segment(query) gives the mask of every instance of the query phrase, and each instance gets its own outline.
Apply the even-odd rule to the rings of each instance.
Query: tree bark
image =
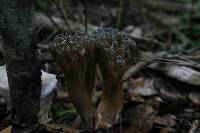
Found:
[[[37,114],[38,114],[40,106],[41,79],[41,75],[39,62],[37,54],[37,49],[36,44],[33,33],[34,33],[33,19],[34,7],[34,0],[0,0],[0,32],[3,38],[3,42],[4,53],[9,83],[10,92],[11,98],[11,107],[12,105],[11,113],[13,125],[12,126],[12,133],[20,133],[24,132],[28,133],[32,131],[38,122]]]

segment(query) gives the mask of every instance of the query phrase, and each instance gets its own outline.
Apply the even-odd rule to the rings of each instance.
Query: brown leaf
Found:
[[[175,129],[174,129],[170,127],[164,127],[166,128],[162,128],[160,129],[160,133],[171,133],[175,132]]]
[[[61,124],[46,124],[46,127],[47,131],[52,132],[59,131],[57,132],[70,133],[76,133],[78,132],[74,129],[70,128],[65,125]]]
[[[139,78],[135,80],[132,80],[130,83],[129,81],[129,85],[133,88],[137,88],[145,86],[144,85],[144,79],[143,78]]]
[[[188,97],[192,103],[193,103],[200,106],[200,92],[198,91],[192,91],[194,92],[190,92],[188,96]]]
[[[159,116],[156,116],[154,120],[154,124],[155,122],[156,124],[168,127],[172,127],[176,125],[176,121],[174,120],[176,120],[176,116],[168,114],[169,115],[161,116],[163,117]]]
[[[2,131],[0,133],[11,133],[12,126],[11,125],[9,126]]]
[[[146,79],[140,78],[134,81],[132,81],[131,85],[131,89],[129,89],[128,93],[132,93],[137,94],[143,96],[149,96],[156,95],[158,93],[155,86],[155,81],[152,79]]]
[[[136,102],[144,102],[144,99],[139,95],[135,93],[129,93],[128,96],[129,97],[131,101]]]
[[[126,131],[129,133],[129,131],[133,131],[130,133],[149,132],[152,128],[153,124],[155,115],[155,111],[154,110],[151,106],[144,104],[140,104],[136,106],[128,109],[127,110],[125,113],[124,119],[128,122],[130,126],[126,128]]]

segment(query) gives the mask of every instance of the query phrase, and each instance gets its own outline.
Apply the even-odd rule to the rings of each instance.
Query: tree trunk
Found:
[[[37,115],[40,107],[40,98],[41,80],[40,75],[41,77],[40,67],[37,54],[36,43],[33,35],[34,31],[33,22],[34,4],[34,0],[0,0],[0,31],[3,38],[3,42],[4,53],[7,70],[11,99],[11,107],[12,105],[11,113],[13,125],[12,132],[15,133],[20,133],[24,132],[29,133],[37,125],[38,121]]]

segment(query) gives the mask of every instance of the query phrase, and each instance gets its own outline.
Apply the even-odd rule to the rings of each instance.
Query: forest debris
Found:
[[[190,12],[191,10],[191,9],[190,5],[175,1],[158,0],[142,0],[144,1],[139,1],[139,4],[140,2],[143,6],[144,7],[148,8],[150,10],[157,10],[170,13],[175,13],[175,14],[179,13]],[[139,0],[135,1],[138,2],[138,1]]]
[[[55,98],[60,99],[68,98],[69,97],[69,93],[68,95],[67,91],[61,90],[58,89],[57,93],[57,97]]]
[[[40,120],[41,124],[46,123],[50,121],[49,115],[49,111],[50,111],[53,100],[55,97],[55,95],[54,90],[56,89],[57,81],[56,76],[54,74],[50,74],[45,72],[41,70],[42,73],[41,78],[42,81],[41,86],[41,96],[40,100],[41,100],[40,106],[40,110],[38,114],[39,118],[39,122]],[[6,66],[4,65],[5,66],[0,66],[0,95],[5,99],[8,106],[10,107],[10,94],[9,90],[8,81],[6,70]]]
[[[189,7],[193,0],[189,1],[183,0],[178,0],[179,2],[171,0],[145,0],[143,1],[137,0],[128,2],[132,3],[136,3],[127,8],[129,11],[124,16],[124,26],[131,25],[131,26],[124,30],[135,36],[138,44],[138,48],[145,47],[145,52],[152,51],[153,56],[152,57],[169,43],[173,48],[171,52],[181,52],[185,53],[182,43],[188,43],[182,40],[183,36],[178,34],[180,32],[169,26],[174,26],[179,30],[181,30],[183,34],[186,33],[186,37],[192,39],[196,38],[190,38],[190,34],[193,34],[193,30],[189,30],[194,23],[192,17],[193,17],[188,10],[184,10],[184,12],[179,8],[175,9],[181,14],[172,14],[173,10],[177,3],[185,3],[183,4],[179,4]],[[190,124],[189,120],[199,118],[199,103],[197,103],[199,94],[195,94],[197,90],[193,90],[194,86],[190,84],[185,87],[185,83],[180,82],[171,77],[166,77],[162,71],[158,72],[146,67],[154,61],[158,62],[161,61],[152,59],[149,63],[141,62],[136,59],[133,63],[137,62],[132,71],[128,72],[128,76],[124,79],[126,84],[124,92],[130,89],[144,86],[144,81],[142,81],[131,84],[132,81],[137,80],[138,77],[149,77],[155,80],[156,88],[159,92],[156,96],[144,97],[139,94],[133,93],[128,93],[124,104],[130,104],[131,107],[135,108],[135,104],[148,103],[161,114],[169,113],[176,114],[179,119],[185,119]],[[97,3],[101,3],[94,7],[93,6],[88,6],[88,23],[91,23],[101,27],[112,26],[116,19],[116,15],[118,7],[113,6],[114,1],[106,0],[99,0],[95,1],[89,0],[89,2]],[[80,23],[84,23],[83,11],[79,0],[71,1],[63,1],[64,7],[67,13],[70,24],[70,26],[78,28]],[[54,31],[54,35],[65,30],[58,31],[54,25],[50,28],[46,28],[46,20],[39,20],[40,24],[44,23],[44,30],[42,25],[38,25],[38,30],[41,29],[42,37],[41,34],[36,35],[43,41],[50,42],[50,37],[49,32]],[[52,56],[50,59],[47,55],[49,51],[48,49],[48,45],[44,46],[45,42],[39,42],[43,44],[38,46],[40,47],[42,54],[42,61],[51,61],[49,70],[60,74],[60,69],[52,63]],[[59,91],[56,103],[64,106],[65,111],[70,110],[68,106],[72,106],[72,104],[69,100],[68,93],[64,93]],[[47,9],[43,7],[52,18],[57,18],[61,20],[58,24],[62,29],[64,22],[52,3],[48,1]],[[177,122],[177,126],[172,128],[170,127],[161,127],[160,133],[174,132],[174,130],[178,130],[176,132],[185,132],[189,131],[185,127],[180,131],[178,126],[185,126],[185,124]],[[58,118],[54,119],[53,123],[63,123],[72,122],[72,119],[68,119],[69,116],[65,114]],[[197,53],[195,58],[192,51],[187,51],[187,57],[191,54],[190,59],[198,61],[200,53]],[[184,59],[186,63],[191,64],[185,57],[185,55],[181,55],[177,53],[177,56]],[[183,106],[177,106],[182,104],[182,99],[187,100],[187,103],[183,103]],[[156,123],[155,129],[154,129],[149,132],[158,132]],[[149,7],[143,5],[137,6],[143,2],[147,3]],[[185,66],[198,71],[199,69],[195,67]],[[174,7],[168,6],[162,3],[169,3]],[[55,109],[60,111],[60,106],[56,106]],[[157,44],[150,40],[159,40]],[[157,79],[164,81],[161,83],[157,83]],[[185,92],[188,87],[191,92]],[[189,49],[194,46],[186,45]],[[146,12],[138,11],[146,9]],[[131,129],[129,133],[134,133]],[[70,23],[73,21],[79,23]],[[187,27],[186,30],[181,28]],[[194,15],[198,15],[197,11]],[[47,35],[49,39],[45,39]],[[198,90],[198,86],[194,88]],[[124,128],[123,124],[120,128]],[[136,69],[138,64],[139,65],[138,69]],[[65,26],[64,28],[69,31]],[[165,10],[166,7],[169,10]],[[130,85],[127,83],[130,82]],[[100,96],[97,96],[96,99]],[[195,45],[194,49],[196,49]],[[94,93],[98,95],[98,93]]]
[[[169,127],[163,127],[165,128],[161,128],[159,133],[173,133],[177,131],[173,128]]]
[[[8,89],[8,80],[6,71],[6,67],[4,66],[0,66],[0,91],[1,93],[0,94],[6,101],[8,105],[10,102],[10,93]]]
[[[39,13],[35,14],[35,19],[34,17],[35,22],[38,27],[40,26],[44,26],[44,28],[49,29],[53,31],[54,31],[55,27],[55,26],[47,16],[42,13]],[[59,27],[61,29],[64,31],[67,31],[68,29],[68,27],[66,26],[64,21],[60,18],[56,17],[52,17],[52,19]]]
[[[12,126],[11,125],[5,128],[5,129],[0,132],[1,133],[11,133]]]
[[[147,62],[140,62],[135,65],[130,67],[124,74],[122,78],[123,80],[127,80],[131,77],[132,77],[138,72],[153,62],[149,61]]]
[[[193,121],[193,122],[190,129],[188,133],[199,133],[199,131],[200,121],[198,120],[197,120]]]
[[[37,28],[38,27],[42,26],[44,29],[52,30],[50,31],[55,31],[56,29],[57,28],[61,31],[63,32],[67,32],[71,30],[69,29],[77,30],[84,31],[84,25],[76,22],[77,23],[70,21],[68,21],[70,26],[70,29],[65,25],[65,22],[61,18],[53,16],[46,16],[45,14],[41,13],[36,13],[34,20],[36,24]],[[88,31],[90,32],[98,28],[98,27],[91,24],[88,24]],[[55,25],[51,22],[53,21],[58,27],[55,27]],[[50,18],[48,18],[51,17],[52,20],[50,20]]]
[[[143,33],[141,28],[139,27],[135,27],[132,25],[130,25],[126,27],[123,29],[123,31],[128,33],[132,36],[141,38],[142,37],[142,33]]]
[[[140,52],[142,58],[139,58],[135,57],[134,59],[138,61],[138,63],[130,67],[124,74],[122,78],[123,80],[127,80],[131,77],[134,77],[135,73],[136,74],[143,69],[148,66],[155,62],[160,62],[158,61],[166,63],[168,61],[168,62],[172,61],[170,62],[174,61],[175,62],[174,60],[169,60],[162,58],[160,57],[166,56],[166,52],[159,52],[154,55],[153,54],[152,52]],[[176,62],[178,63],[179,63],[181,62]],[[149,43],[151,43],[150,41]],[[136,39],[137,41],[137,38]]]
[[[176,120],[177,120],[176,116],[171,114],[166,114],[168,115],[160,116],[156,116],[154,120],[154,123],[162,126],[170,127],[174,127],[176,124]]]
[[[8,87],[8,80],[6,71],[6,67],[4,66],[0,66],[0,73],[1,71],[0,78],[0,85],[1,89],[7,89]]]
[[[45,72],[42,70],[41,69],[42,75],[41,76],[42,84],[41,82],[42,86],[41,97],[46,97],[47,96],[56,89],[57,82],[56,75]]]
[[[180,66],[172,64],[163,64],[155,63],[151,65],[150,66],[150,67],[156,70],[158,70],[162,72],[168,76],[176,79],[183,82],[194,85],[200,85],[200,72],[197,71],[188,67],[184,66]]]
[[[143,48],[148,47],[149,50],[149,48],[152,49],[154,48],[154,50],[157,49],[155,50],[160,49],[165,49],[162,47],[166,45],[166,44],[157,40],[145,37],[134,37],[136,36],[133,37],[138,45],[136,46],[141,47]]]
[[[39,122],[41,124],[45,124],[51,121],[52,120],[51,116],[52,116],[51,112],[51,108],[54,100],[56,96],[56,94],[54,93],[50,93],[50,94],[44,97],[41,97],[40,102],[40,110],[38,114]]]
[[[49,133],[77,133],[79,132],[74,129],[70,128],[65,125],[61,124],[47,124],[43,125],[38,125],[38,127],[36,127],[36,130],[35,128],[33,133],[44,133],[42,132]],[[12,126],[11,125],[7,127],[2,131],[0,133],[11,133]]]
[[[140,103],[144,102],[144,100],[139,94],[133,93],[128,93],[126,97],[126,99],[131,100],[133,102],[139,102]]]
[[[126,109],[124,113],[124,117],[123,121],[128,123],[125,124],[127,125],[126,130],[131,131],[131,133],[141,133],[139,132],[145,133],[149,132],[152,128],[156,112],[155,111],[150,105],[144,104],[139,104],[139,105],[132,107]]]
[[[64,21],[66,26],[67,26],[70,31],[71,31],[71,30],[67,17],[65,10],[64,6],[63,8],[63,3],[62,2],[58,0],[59,1],[53,0],[53,2],[56,6],[57,9]]]
[[[154,120],[154,123],[161,125],[167,126],[168,125],[166,121],[161,117],[160,116],[156,116]]]
[[[167,114],[168,115],[160,116],[156,116],[154,120],[154,123],[159,125],[161,126],[160,133],[170,133],[175,132],[175,129],[174,128],[177,124],[176,120],[177,120],[175,115]]]
[[[132,36],[136,37],[141,38],[142,34],[142,29],[138,27],[135,27],[131,33],[131,37]]]
[[[158,92],[155,87],[155,81],[152,79],[147,79],[139,78],[137,79],[132,81],[130,85],[131,89],[128,90],[128,93],[139,94],[137,95],[146,96],[152,96],[158,94]]]
[[[191,91],[188,96],[189,99],[195,104],[200,106],[200,92],[198,91]]]
[[[158,79],[160,80],[156,80],[156,88],[159,88],[159,90],[161,97],[163,97],[173,101],[185,100],[187,99],[187,95],[182,93],[169,82],[162,80]]]
[[[3,54],[3,46],[2,48],[3,42],[1,35],[0,38],[0,54]]]
[[[129,83],[129,85],[133,88],[140,88],[144,86],[145,85],[144,81],[145,82],[144,78],[138,78],[134,80],[131,80]]]
[[[45,127],[46,125],[46,130],[51,133],[52,132],[53,133],[57,132],[62,133],[77,133],[79,132],[74,129],[70,128],[66,125],[62,124],[46,124]]]

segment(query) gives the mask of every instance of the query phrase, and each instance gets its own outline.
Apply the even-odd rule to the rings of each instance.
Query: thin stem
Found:
[[[124,0],[120,0],[119,6],[119,10],[118,15],[116,26],[118,29],[121,29],[122,23],[122,19],[124,18],[122,18],[124,11]]]

